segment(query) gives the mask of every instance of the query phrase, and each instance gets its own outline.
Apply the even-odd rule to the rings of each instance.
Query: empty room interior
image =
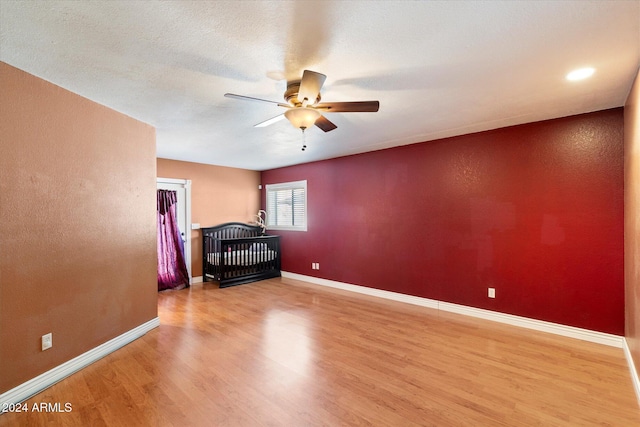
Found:
[[[93,2],[0,0],[0,425],[275,426],[638,426],[640,415],[640,1],[97,1]]]

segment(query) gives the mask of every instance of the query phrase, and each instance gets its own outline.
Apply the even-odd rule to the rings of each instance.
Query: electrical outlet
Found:
[[[313,262],[312,265],[312,269],[315,270],[319,270],[319,263]]]
[[[52,347],[52,333],[47,333],[49,334],[44,335],[41,337],[41,341],[42,351],[44,351]]]
[[[319,270],[320,269],[319,264],[320,263],[316,263],[316,270]]]
[[[495,288],[488,288],[488,297],[491,298],[495,298]]]

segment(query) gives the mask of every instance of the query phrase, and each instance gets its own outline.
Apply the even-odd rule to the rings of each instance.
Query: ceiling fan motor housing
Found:
[[[299,80],[287,82],[287,88],[284,94],[284,98],[287,103],[294,107],[302,106],[302,100],[299,100],[298,97],[301,81]],[[314,105],[320,102],[321,98],[320,92],[317,97],[313,102],[309,101],[307,105]]]

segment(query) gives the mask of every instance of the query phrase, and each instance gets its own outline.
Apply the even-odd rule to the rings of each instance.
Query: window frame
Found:
[[[307,231],[308,217],[308,201],[307,180],[298,180],[300,181],[295,181],[272,184],[267,184],[265,187],[265,211],[267,212],[266,219],[266,230]],[[302,189],[304,193],[303,209],[304,207],[303,219],[304,223],[301,225],[269,225],[270,218],[271,216],[269,212],[269,203],[270,193],[274,193],[278,191],[287,190],[293,190],[295,189]]]

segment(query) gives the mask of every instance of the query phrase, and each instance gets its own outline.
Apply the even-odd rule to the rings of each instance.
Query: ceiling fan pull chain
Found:
[[[305,134],[306,127],[301,127],[302,132],[303,136],[303,142],[302,151],[305,151],[307,147],[306,142],[306,132]]]

